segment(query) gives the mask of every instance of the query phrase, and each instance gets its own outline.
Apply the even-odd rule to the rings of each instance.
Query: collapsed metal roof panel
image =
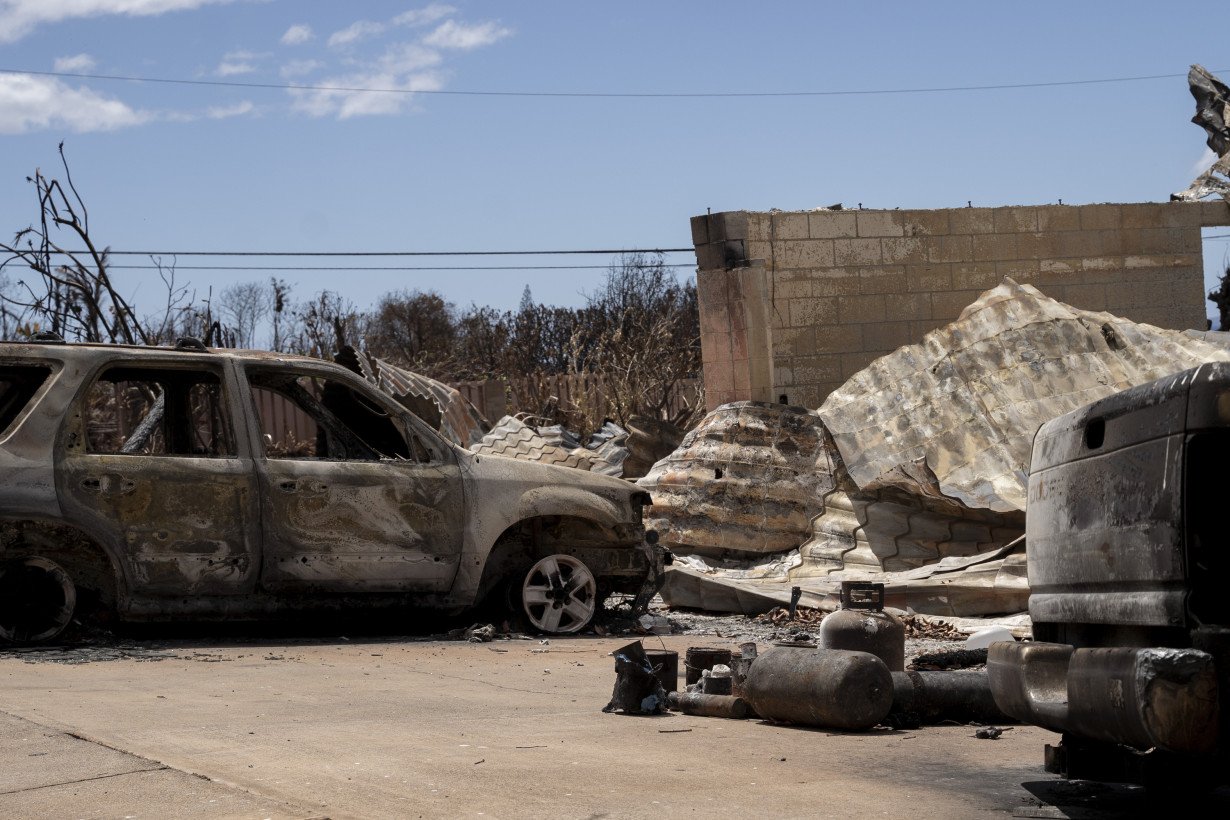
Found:
[[[922,342],[882,356],[831,394],[819,411],[857,487],[864,489],[895,487],[911,495],[941,495],[969,507],[1005,512],[1025,509],[1026,479],[1034,433],[1043,422],[1113,393],[1209,361],[1230,361],[1230,335],[1190,334],[1135,323],[1111,314],[1080,310],[1047,297],[1034,288],[1008,279],[966,308],[954,323],[928,334]]]

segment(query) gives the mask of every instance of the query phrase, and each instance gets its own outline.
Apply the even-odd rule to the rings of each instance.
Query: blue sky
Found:
[[[35,167],[57,171],[56,143],[65,140],[76,183],[90,206],[94,237],[116,249],[215,250],[515,250],[690,246],[689,217],[713,209],[805,209],[837,202],[889,208],[1161,200],[1190,182],[1205,151],[1183,75],[1193,61],[1230,75],[1230,50],[1214,32],[1226,16],[1223,2],[940,3],[698,2],[325,2],[318,0],[0,0],[0,69],[231,82],[462,91],[668,93],[868,90],[1029,83],[1159,75],[1172,79],[990,91],[809,97],[715,98],[508,97],[317,92],[241,87],[144,84],[80,78],[0,74],[0,230],[9,235],[35,217],[33,193],[25,178]],[[436,289],[454,303],[514,307],[527,283],[539,301],[574,305],[599,283],[603,271],[280,272],[183,270],[204,261],[181,257],[177,263],[199,292],[277,274],[296,284],[300,298],[326,286],[363,305],[400,288]],[[359,261],[363,264],[606,264],[604,257]],[[1224,267],[1228,241],[1206,240],[1208,275]],[[139,294],[158,294],[152,273],[132,271],[124,279]]]

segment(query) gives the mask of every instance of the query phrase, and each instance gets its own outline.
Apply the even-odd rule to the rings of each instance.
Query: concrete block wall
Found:
[[[1078,308],[1107,311],[1163,328],[1206,328],[1201,227],[1230,224],[1230,205],[1220,202],[1031,206],[892,211],[726,212],[695,217],[691,222],[697,259],[707,406],[748,398],[818,407],[829,393],[880,355],[921,340],[926,333],[955,319],[978,295],[1008,276]]]

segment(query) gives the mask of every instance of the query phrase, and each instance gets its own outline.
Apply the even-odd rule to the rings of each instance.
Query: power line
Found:
[[[657,254],[694,252],[694,247],[680,248],[605,249],[500,251],[291,251],[190,251],[108,250],[108,256],[183,256],[206,257],[427,257],[450,256],[539,256],[562,255],[611,255],[644,253]],[[87,250],[51,251],[56,255],[89,255]]]
[[[257,265],[249,266],[177,266],[173,270],[180,271],[224,271],[228,270],[243,271],[488,271],[559,270],[607,270],[609,265],[547,266],[261,266]],[[161,266],[153,265],[109,265],[108,270],[162,270]],[[695,262],[690,264],[663,264],[663,268],[696,268]]]
[[[1022,89],[1122,83],[1167,79],[1186,78],[1187,74],[1166,74],[1090,79],[960,86],[914,87],[883,89],[833,90],[763,92],[562,92],[540,91],[426,90],[392,88],[271,83],[133,76],[70,72],[63,72],[0,68],[0,74],[43,76],[61,78],[214,87],[355,93],[406,94],[469,97],[594,98],[758,98],[847,96],[940,93]],[[1213,72],[1220,74],[1227,70],[1220,69]]]

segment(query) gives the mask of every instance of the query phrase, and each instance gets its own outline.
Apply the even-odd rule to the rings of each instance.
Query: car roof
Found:
[[[0,356],[74,359],[88,359],[120,353],[130,353],[135,360],[147,355],[160,359],[184,356],[216,356],[248,360],[273,362],[292,361],[315,364],[334,364],[326,360],[295,354],[252,349],[216,348],[206,347],[195,340],[182,340],[174,346],[170,346],[31,340],[16,341],[0,341]]]

